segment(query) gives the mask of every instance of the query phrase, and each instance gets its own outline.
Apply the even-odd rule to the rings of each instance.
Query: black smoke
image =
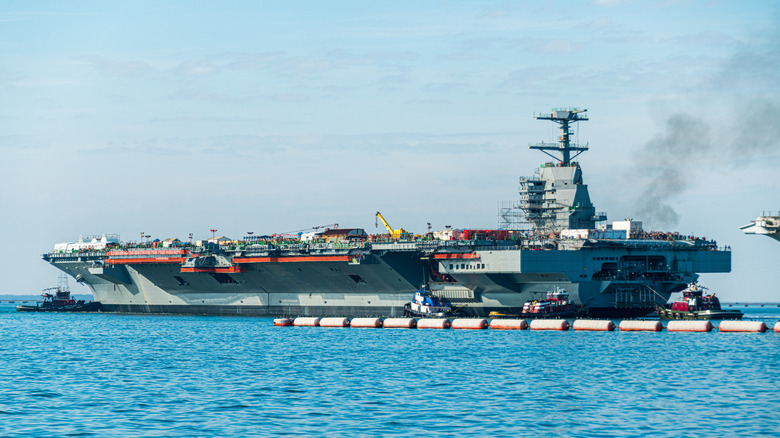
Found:
[[[724,164],[736,167],[748,165],[761,157],[780,153],[780,32],[776,29],[738,47],[733,56],[724,61],[721,68],[692,89],[693,94],[700,96],[686,107],[664,117],[662,129],[641,147],[635,155],[635,176],[647,184],[637,200],[635,209],[638,217],[645,221],[647,225],[668,228],[678,224],[680,217],[675,208],[696,179],[705,175],[710,163]]]

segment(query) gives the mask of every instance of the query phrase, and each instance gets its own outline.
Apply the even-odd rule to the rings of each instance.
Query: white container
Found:
[[[759,332],[763,333],[768,329],[765,323],[761,321],[747,321],[723,320],[718,327],[720,332]]]
[[[582,331],[615,331],[615,325],[613,321],[609,320],[575,320],[572,326],[573,330]]]
[[[297,317],[294,321],[294,326],[299,327],[303,326],[314,327],[318,326],[321,318],[317,317]]]
[[[449,329],[451,326],[450,320],[446,319],[421,318],[417,320],[417,329]]]
[[[350,321],[348,318],[334,317],[326,317],[320,319],[319,324],[320,327],[350,327]]]
[[[487,319],[467,319],[454,319],[451,323],[451,329],[471,329],[478,330],[487,329],[489,325]]]
[[[664,328],[660,321],[651,321],[629,320],[622,320],[619,325],[619,331],[660,331]]]
[[[667,331],[674,332],[709,332],[714,328],[710,321],[706,320],[674,320],[668,322],[666,327]]]
[[[352,328],[380,328],[384,325],[381,318],[375,318],[363,317],[361,318],[352,318],[350,324]]]
[[[528,327],[528,322],[523,319],[493,319],[490,323],[490,328],[498,330],[526,330]]]
[[[569,330],[570,326],[568,320],[556,319],[536,319],[531,321],[529,326],[531,330],[552,330],[565,331]]]
[[[412,329],[417,327],[417,320],[413,318],[386,318],[383,322],[384,328],[399,328]]]

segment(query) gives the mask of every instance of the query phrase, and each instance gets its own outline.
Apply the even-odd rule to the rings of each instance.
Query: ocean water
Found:
[[[673,333],[408,330],[274,327],[268,318],[99,314],[36,314],[15,312],[13,306],[0,306],[0,377],[0,436],[270,436],[283,435],[326,436],[696,436],[780,436],[780,333]],[[747,318],[765,320],[770,327],[780,318],[779,308],[745,309]]]

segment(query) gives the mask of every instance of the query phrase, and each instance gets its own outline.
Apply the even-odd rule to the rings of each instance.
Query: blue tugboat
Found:
[[[430,290],[423,284],[415,293],[414,299],[411,303],[407,303],[404,307],[404,315],[410,317],[443,317],[452,316],[454,312],[450,304],[431,294]]]

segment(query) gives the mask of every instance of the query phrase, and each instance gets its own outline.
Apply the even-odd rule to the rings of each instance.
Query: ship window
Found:
[[[453,269],[453,265],[451,264],[449,264],[449,269],[452,270]]]

